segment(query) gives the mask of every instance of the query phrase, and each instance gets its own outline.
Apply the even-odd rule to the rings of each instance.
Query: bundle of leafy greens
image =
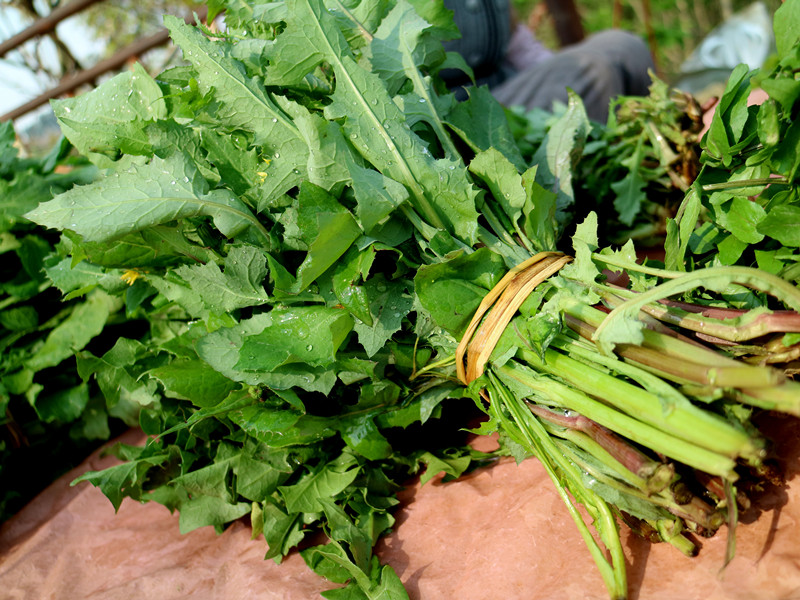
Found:
[[[451,478],[489,458],[466,447],[460,429],[499,434],[502,454],[540,459],[566,503],[614,599],[628,594],[617,518],[655,540],[666,540],[688,555],[697,551],[690,535],[712,535],[724,522],[733,526],[748,483],[765,477],[766,441],[751,422],[752,412],[765,409],[800,415],[800,388],[783,370],[784,360],[743,362],[726,351],[722,339],[761,347],[761,335],[772,334],[793,347],[800,293],[793,282],[771,271],[709,260],[707,267],[684,259],[695,241],[704,184],[692,184],[677,221],[667,222],[667,269],[639,264],[632,242],[619,249],[599,249],[597,213],[591,213],[574,229],[571,256],[557,251],[576,211],[573,173],[592,126],[574,95],[528,162],[515,142],[504,111],[485,89],[473,89],[467,101],[458,103],[436,75],[443,67],[467,68],[458,57],[444,53],[441,42],[457,34],[448,10],[429,2],[323,4],[321,0],[226,5],[226,33],[191,27],[172,17],[164,20],[188,64],[152,78],[137,67],[81,97],[57,102],[54,107],[66,137],[105,173],[97,182],[65,192],[26,215],[35,222],[64,231],[73,258],[90,259],[103,273],[125,268],[127,311],[148,315],[150,333],[139,341],[120,339],[114,349],[135,390],[157,388],[158,404],[141,391],[140,426],[150,437],[145,447],[118,447],[123,464],[79,478],[99,486],[117,507],[125,496],[179,510],[181,530],[224,524],[249,514],[255,535],[263,534],[276,560],[303,542],[303,558],[317,573],[344,586],[325,593],[326,598],[407,598],[399,577],[372,554],[376,539],[392,528],[396,489],[417,473],[423,481],[443,471]],[[792,137],[795,109],[779,106],[765,162],[772,164]],[[82,353],[78,365],[82,378],[102,380],[105,359]],[[791,28],[778,31],[782,60],[797,49]],[[587,509],[598,535],[580,518],[577,502]],[[794,18],[799,0],[789,0],[780,13]],[[722,124],[728,140],[748,128]],[[718,318],[719,309],[741,311],[734,320]],[[735,102],[726,93],[719,118]],[[625,273],[612,284],[609,270]]]
[[[575,200],[579,220],[591,211],[604,215],[603,244],[623,244],[631,238],[639,247],[663,247],[666,222],[673,218],[687,191],[695,179],[700,167],[700,142],[704,110],[692,96],[670,87],[651,73],[652,82],[648,96],[622,96],[612,101],[607,124],[593,123],[573,168]],[[552,112],[537,108],[529,111],[513,106],[509,112],[509,125],[526,163],[531,163],[552,125],[557,122],[565,107],[557,104]]]
[[[77,185],[90,184],[98,170],[86,160],[69,156],[71,145],[64,139],[42,158],[21,158],[15,145],[16,136],[11,122],[0,125],[0,254],[4,260],[0,282],[0,455],[0,522],[11,516],[38,492],[59,475],[80,463],[88,452],[115,433],[138,423],[138,404],[101,393],[97,386],[80,378],[75,365],[75,352],[90,348],[102,348],[117,334],[115,329],[127,322],[118,293],[126,286],[118,277],[84,261],[74,264],[57,233],[31,223],[23,215],[44,201]],[[76,278],[83,278],[86,288],[74,296]]]

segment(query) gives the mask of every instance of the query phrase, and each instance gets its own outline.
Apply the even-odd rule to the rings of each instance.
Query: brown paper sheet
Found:
[[[309,600],[332,586],[308,570],[299,555],[293,553],[279,565],[262,559],[266,549],[263,539],[251,540],[248,525],[238,521],[218,537],[210,526],[181,536],[177,517],[159,505],[124,501],[118,515],[100,491],[85,483],[69,488],[69,482],[83,471],[111,465],[114,460],[94,455],[78,468],[53,484],[0,529],[0,598],[12,600],[212,600]],[[567,512],[537,460],[529,460],[520,465],[506,461],[451,483],[434,482],[404,490],[396,531],[379,545],[380,558],[395,567],[413,600],[607,600],[606,592],[594,565]],[[782,419],[769,425],[777,438],[776,453],[787,467],[787,484],[769,491],[743,517],[737,532],[737,554],[732,563],[720,573],[725,549],[725,530],[705,541],[699,557],[688,559],[666,544],[650,544],[622,530],[628,565],[631,600],[800,600],[800,420]],[[138,432],[123,435],[127,444],[142,439]]]

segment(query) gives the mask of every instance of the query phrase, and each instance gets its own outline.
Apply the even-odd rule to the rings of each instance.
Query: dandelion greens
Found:
[[[736,70],[696,162],[697,129],[682,141],[680,170],[668,159],[647,181],[671,181],[681,200],[656,212],[665,224],[665,262],[641,264],[632,241],[614,249],[600,244],[601,216],[614,207],[615,219],[633,230],[654,213],[638,165],[649,152],[675,153],[658,140],[659,125],[679,137],[678,119],[648,119],[647,111],[667,101],[668,89],[659,83],[634,111],[621,104],[605,135],[588,118],[574,94],[533,141],[522,113],[503,110],[483,88],[458,103],[439,77],[440,69],[464,64],[441,45],[457,34],[443,5],[404,0],[388,3],[288,0],[258,4],[223,3],[228,30],[218,34],[166,17],[165,21],[186,62],[152,78],[141,70],[109,80],[91,93],[53,104],[65,133],[102,171],[100,178],[40,205],[26,215],[35,223],[64,231],[74,257],[100,256],[103,273],[125,268],[129,285],[120,294],[128,312],[148,320],[150,331],[115,366],[158,390],[159,406],[142,405],[139,422],[149,439],[143,448],[120,447],[124,464],[78,478],[98,485],[117,507],[123,497],[159,502],[179,513],[182,532],[210,524],[218,528],[247,514],[277,561],[297,546],[312,569],[342,587],[326,593],[329,598],[406,598],[400,578],[372,552],[378,538],[393,528],[397,489],[418,475],[423,483],[442,471],[449,480],[502,454],[540,460],[578,528],[613,599],[629,594],[619,530],[625,524],[690,556],[697,552],[692,535],[711,536],[725,523],[733,537],[738,482],[760,477],[769,444],[749,419],[757,409],[800,415],[796,365],[798,295],[796,157],[798,43],[784,28],[773,65],[757,74]],[[593,207],[580,201],[590,183],[582,169],[603,148],[624,149],[612,129],[634,149],[616,172],[615,201]],[[469,448],[463,430],[499,435],[501,449],[489,456]],[[773,96],[762,108],[747,109],[740,96],[754,78]],[[101,378],[106,357],[81,356],[77,365],[83,376]],[[137,260],[134,247],[158,253],[167,248],[176,261]],[[90,129],[96,112],[120,107],[120,118]],[[757,197],[742,218],[742,194]],[[669,110],[697,108],[686,97]],[[577,510],[580,503],[591,517],[594,532]],[[625,285],[608,280],[612,271],[624,274]]]

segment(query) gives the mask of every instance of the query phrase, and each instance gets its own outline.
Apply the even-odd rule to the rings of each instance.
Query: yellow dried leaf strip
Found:
[[[459,380],[466,384],[466,376],[463,358],[472,337],[479,325],[483,316],[491,307],[497,299],[513,279],[522,271],[548,257],[559,255],[559,253],[553,252],[542,252],[537,254],[513,268],[496,284],[484,298],[477,309],[457,348],[455,353],[457,373]]]
[[[573,258],[554,252],[547,252],[538,254],[514,268],[491,290],[477,310],[456,351],[456,364],[458,377],[465,385],[480,377],[503,332],[522,304],[537,285],[556,273]],[[488,310],[489,314],[483,320],[483,316]],[[466,354],[466,365],[464,360]]]

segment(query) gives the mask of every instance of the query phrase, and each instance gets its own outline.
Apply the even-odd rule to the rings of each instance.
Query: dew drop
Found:
[[[420,103],[424,103],[427,101],[423,98],[420,98],[419,101]]]
[[[277,123],[277,118],[272,118],[272,122],[275,123]]]
[[[274,158],[280,158],[280,154],[276,152],[274,155]]]
[[[309,352],[313,350],[313,345],[310,344],[306,346],[306,350],[309,351]]]

